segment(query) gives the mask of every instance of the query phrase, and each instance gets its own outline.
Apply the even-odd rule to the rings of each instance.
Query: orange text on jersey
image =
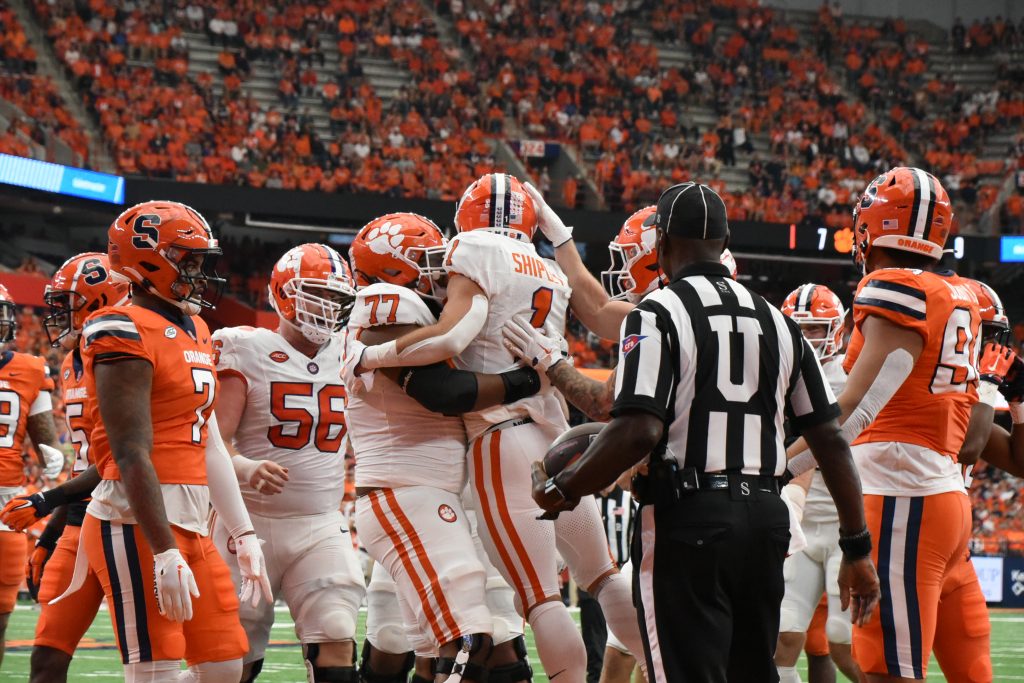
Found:
[[[513,252],[511,255],[514,266],[514,272],[526,275],[540,279],[545,279],[550,282],[561,285],[565,284],[564,280],[555,274],[551,273],[544,262],[538,258],[524,253]]]

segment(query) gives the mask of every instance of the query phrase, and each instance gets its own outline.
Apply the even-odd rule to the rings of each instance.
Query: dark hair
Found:
[[[875,246],[874,248],[883,250],[886,255],[900,266],[913,269],[926,270],[933,270],[938,265],[938,261],[926,255],[900,249],[895,249]]]

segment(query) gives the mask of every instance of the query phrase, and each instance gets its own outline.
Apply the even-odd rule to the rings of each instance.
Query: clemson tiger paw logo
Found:
[[[277,271],[284,272],[290,270],[297,274],[300,270],[302,259],[302,251],[301,247],[295,247],[288,251],[277,263]]]
[[[853,247],[854,235],[852,230],[847,227],[834,233],[834,245],[837,252],[842,253],[850,253]]]
[[[374,253],[381,254],[385,254],[398,249],[401,245],[403,241],[403,237],[400,224],[388,221],[379,226],[372,228],[367,234],[365,238],[370,248]]]
[[[438,515],[444,522],[453,523],[457,520],[457,515],[454,509],[450,506],[446,504],[441,504],[438,509]]]

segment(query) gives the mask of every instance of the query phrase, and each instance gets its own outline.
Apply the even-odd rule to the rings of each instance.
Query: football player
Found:
[[[829,653],[839,669],[851,680],[860,680],[859,671],[851,653],[852,624],[848,610],[842,610],[838,582],[841,554],[839,547],[839,519],[834,502],[819,472],[815,469],[807,490],[793,484],[786,491],[802,513],[802,529],[808,545],[801,551],[787,557],[784,568],[785,592],[781,607],[780,635],[775,657],[782,683],[798,683],[800,679],[795,667],[810,624],[823,593],[828,597],[828,616],[825,626]],[[838,395],[845,385],[846,375],[842,368],[843,333],[845,310],[837,295],[825,286],[809,283],[800,286],[787,296],[781,308],[781,312],[795,321],[817,356],[834,394]]]
[[[568,515],[560,515],[553,526],[537,519],[538,509],[530,494],[530,468],[534,459],[567,427],[565,402],[551,387],[517,403],[466,414],[464,420],[472,450],[470,473],[474,502],[483,519],[483,540],[492,559],[515,589],[525,617],[537,634],[538,654],[549,677],[564,672],[568,681],[584,679],[586,658],[582,640],[560,598],[555,563],[555,546],[578,583],[598,599],[613,631],[637,653],[642,648],[629,583],[610,559],[596,502],[590,497]],[[530,326],[561,334],[571,291],[564,274],[556,263],[539,257],[532,242],[538,221],[533,202],[517,179],[501,173],[483,176],[466,190],[457,207],[455,222],[459,234],[449,243],[444,265],[449,277],[447,302],[438,322],[381,345],[362,347],[357,341],[348,348],[354,370],[435,363],[455,357],[459,367],[486,373],[504,372],[519,365],[504,345],[501,330],[506,321],[521,315]]]
[[[29,560],[26,579],[33,595],[41,605],[31,658],[31,681],[35,683],[65,681],[70,662],[79,642],[91,624],[103,599],[103,591],[98,578],[90,571],[81,588],[67,599],[54,604],[49,602],[65,591],[71,583],[88,496],[99,480],[98,471],[91,464],[89,445],[91,426],[85,404],[88,398],[78,344],[85,317],[105,307],[124,303],[128,295],[128,284],[112,280],[107,255],[99,253],[84,253],[68,259],[56,272],[46,288],[43,297],[50,311],[42,323],[51,345],[67,351],[60,374],[67,433],[75,451],[70,481],[53,489],[11,500],[0,515],[4,523],[20,531],[53,511],[53,515],[37,542]]]
[[[264,548],[272,590],[287,602],[301,644],[311,682],[356,682],[354,665],[356,620],[365,592],[361,568],[340,509],[345,477],[345,392],[340,380],[341,336],[356,294],[347,262],[331,247],[320,244],[304,244],[288,250],[273,267],[268,294],[280,322],[276,331],[247,327],[223,328],[213,335],[213,349],[220,387],[217,408],[218,427],[225,443],[233,443],[237,453],[232,460],[257,535],[269,541]],[[240,616],[249,641],[242,681],[254,681],[260,672],[275,616],[272,602],[254,607],[242,604]],[[213,524],[214,543],[232,571],[236,586],[241,580],[234,542],[222,519]]]
[[[27,449],[26,434],[36,447],[38,462],[46,479],[55,479],[65,467],[65,456],[60,450],[52,412],[51,392],[54,386],[44,359],[8,349],[0,352],[0,503],[5,504],[24,490],[25,466],[22,455]],[[26,536],[0,523],[0,665],[4,655],[4,636],[24,573]],[[6,287],[0,284],[0,345],[10,344],[14,339],[17,328],[17,308]]]
[[[936,177],[918,168],[896,167],[872,180],[854,210],[854,259],[864,274],[853,303],[854,329],[844,363],[849,378],[840,400],[844,436],[851,444],[863,485],[868,526],[864,534],[881,577],[882,597],[879,618],[854,628],[854,653],[860,667],[872,681],[924,680],[936,633],[937,612],[944,582],[965,556],[972,523],[963,475],[955,460],[965,438],[972,405],[979,400],[978,343],[980,319],[976,294],[963,279],[950,272],[932,272],[943,252],[953,219],[949,198]],[[813,459],[799,454],[789,464],[793,474],[809,470]],[[998,382],[982,382],[982,399],[992,403]]]
[[[217,430],[213,406],[218,388],[209,329],[198,313],[213,306],[222,279],[214,272],[220,249],[205,219],[191,208],[172,201],[151,201],[126,209],[108,230],[110,270],[132,283],[131,303],[101,310],[88,317],[82,331],[82,357],[93,427],[89,448],[102,478],[92,495],[82,527],[81,544],[90,568],[100,580],[108,605],[127,681],[209,681],[237,683],[248,644],[238,616],[238,603],[230,572],[207,535],[208,510],[211,503],[233,538],[243,578],[242,601],[272,600],[260,545],[242,501],[229,456]],[[181,658],[190,669],[179,679]],[[74,580],[66,595],[80,587]]]
[[[417,625],[406,637],[420,656],[438,650],[437,674],[448,675],[459,665],[464,680],[512,683],[530,678],[530,670],[517,650],[521,637],[521,621],[489,610],[487,570],[474,552],[470,521],[461,499],[466,480],[466,432],[460,414],[501,404],[513,403],[534,394],[541,386],[536,371],[517,367],[499,375],[475,374],[440,362],[421,367],[383,370],[364,392],[349,394],[350,432],[356,457],[356,521],[362,543],[381,568],[393,578],[407,611],[405,623]],[[375,343],[388,342],[416,329],[436,324],[447,278],[442,263],[447,245],[434,223],[413,213],[383,215],[367,224],[356,237],[349,252],[359,291],[349,324],[349,338]],[[378,623],[374,614],[373,647],[397,654],[402,640]],[[374,659],[364,652],[364,677],[388,680],[382,671],[373,671]]]

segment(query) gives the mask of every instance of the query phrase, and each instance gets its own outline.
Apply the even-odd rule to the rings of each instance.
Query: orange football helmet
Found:
[[[787,296],[781,308],[782,313],[796,322],[820,361],[837,355],[842,346],[845,311],[839,297],[826,286],[809,283],[800,286]],[[823,325],[825,334],[812,336],[808,333],[816,332],[811,328]]]
[[[854,234],[853,257],[863,271],[870,248],[876,246],[920,254],[939,261],[952,226],[953,214],[949,197],[937,178],[919,168],[896,167],[876,177],[868,186],[853,211]]]
[[[323,244],[307,243],[292,248],[279,259],[272,272],[269,287],[269,298],[273,307],[284,322],[297,328],[310,343],[321,345],[343,329],[355,300],[356,288],[348,264],[332,247]]]
[[[656,247],[656,230],[654,222],[656,206],[648,206],[633,213],[624,223],[615,239],[609,245],[609,252],[611,259],[611,267],[601,273],[602,282],[612,300],[627,300],[636,304],[646,295],[660,286],[666,279],[658,263]]]
[[[481,229],[532,242],[538,226],[537,213],[532,201],[517,178],[503,173],[493,173],[482,176],[467,188],[457,204],[454,227],[460,232]]]
[[[119,305],[128,299],[129,287],[127,282],[112,278],[107,254],[88,252],[72,257],[59,267],[44,291],[44,300],[50,310],[42,322],[50,344],[55,347],[60,345],[70,349],[76,345],[86,318],[95,311],[105,307]]]
[[[222,252],[206,220],[198,212],[183,204],[171,201],[148,201],[127,209],[112,224],[108,232],[108,253],[112,272],[128,279],[131,283],[179,308],[187,315],[195,315],[205,308],[214,308],[226,281],[215,273],[216,261]]]
[[[414,289],[423,297],[439,302],[444,301],[447,278],[443,265],[447,244],[439,228],[429,219],[414,213],[393,213],[376,218],[364,226],[355,237],[349,252],[357,286],[362,287],[377,282],[385,282]]]
[[[721,264],[727,267],[730,273],[730,277],[735,280],[737,279],[738,271],[737,262],[729,249],[725,248],[722,252],[720,259]]]
[[[981,316],[982,338],[985,343],[992,341],[1005,345],[1009,343],[1011,335],[1009,321],[999,295],[986,283],[976,280],[964,278],[968,286],[974,291],[979,303],[979,312]]]
[[[8,290],[4,285],[0,284],[0,343],[10,343],[14,338],[17,330],[16,305]]]

